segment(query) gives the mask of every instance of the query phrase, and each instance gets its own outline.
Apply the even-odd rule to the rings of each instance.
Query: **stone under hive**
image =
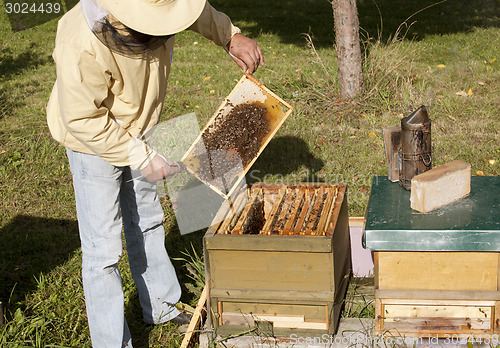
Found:
[[[204,238],[205,262],[209,304],[209,324],[219,333],[237,333],[256,327],[278,337],[288,337],[292,334],[302,334],[310,336],[319,336],[326,333],[332,334],[336,330],[351,271],[350,242],[349,238],[346,189],[345,185],[320,184],[277,185],[273,184],[253,184],[233,200],[233,209],[226,212],[221,222],[209,228]]]

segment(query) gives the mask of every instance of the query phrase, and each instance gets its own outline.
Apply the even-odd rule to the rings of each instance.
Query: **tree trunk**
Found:
[[[338,81],[340,94],[341,98],[349,99],[353,97],[361,91],[363,87],[363,81],[361,51],[359,36],[359,23],[357,11],[356,0],[333,0],[332,3],[334,15],[336,42],[336,50],[338,69]]]

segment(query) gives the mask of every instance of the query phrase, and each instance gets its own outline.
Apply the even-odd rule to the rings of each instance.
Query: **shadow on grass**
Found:
[[[297,171],[302,168],[304,173],[299,172],[300,176],[298,180],[306,182],[320,181],[316,174],[324,165],[323,161],[315,157],[304,140],[294,136],[280,136],[272,139],[246,176],[247,183],[252,183],[260,181],[267,181],[267,176],[285,176]]]
[[[36,44],[32,42],[25,52],[15,55],[9,48],[5,48],[1,53],[0,60],[0,76],[6,80],[11,78],[15,75],[17,75],[24,71],[29,70],[36,67],[47,63],[49,59],[38,52],[37,53]]]
[[[3,303],[23,301],[26,294],[36,289],[36,278],[42,273],[47,273],[57,266],[65,263],[80,245],[78,231],[77,222],[72,220],[42,218],[20,215],[15,217],[0,230],[0,299]]]
[[[372,37],[378,38],[380,31],[382,42],[393,36],[400,24],[413,15],[408,24],[415,22],[406,36],[413,39],[422,39],[428,35],[466,32],[475,27],[500,27],[500,6],[497,0],[450,0],[442,2],[438,0],[408,0],[404,1],[388,0],[357,0],[357,6],[362,35],[363,31]],[[278,35],[282,42],[303,46],[307,44],[302,36],[303,32],[311,34],[316,47],[331,47],[334,42],[334,23],[332,6],[328,0],[294,0],[276,1],[254,0],[214,0],[210,2],[219,10],[224,12],[230,16],[235,24],[241,28],[244,34],[257,38],[260,34],[270,33]]]

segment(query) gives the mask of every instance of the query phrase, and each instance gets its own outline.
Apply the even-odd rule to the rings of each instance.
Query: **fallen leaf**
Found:
[[[194,40],[193,45],[198,45],[198,43],[199,42],[195,41]]]
[[[492,68],[492,66],[491,65],[487,65],[487,68],[486,66],[487,70],[491,70]]]
[[[203,80],[205,82],[209,80],[210,80],[211,77],[210,76],[206,76]]]
[[[489,159],[488,162],[490,165],[494,165],[496,162],[496,160],[494,159]]]
[[[318,140],[319,145],[320,144],[323,144],[324,142],[324,140]]]
[[[446,65],[442,64],[437,65],[437,67],[441,69],[442,69],[446,67]]]
[[[489,63],[492,63],[496,61],[496,58],[494,58],[490,60]]]
[[[211,91],[210,89],[210,94],[214,94],[215,92],[215,91],[213,88]]]
[[[465,97],[469,96],[466,94],[468,93],[464,91],[463,91],[456,92],[456,95]]]
[[[372,138],[378,136],[373,132],[371,132],[367,135]]]
[[[473,95],[473,93],[472,89],[469,89],[467,93],[469,96],[472,95]]]
[[[479,170],[475,172],[477,173],[476,174],[479,176],[485,176],[485,173],[483,171]]]
[[[484,84],[486,83],[482,81],[478,81],[478,84],[482,86],[486,85]]]
[[[195,105],[195,108],[199,109],[199,105]]]

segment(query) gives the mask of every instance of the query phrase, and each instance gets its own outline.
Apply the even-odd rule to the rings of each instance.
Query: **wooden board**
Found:
[[[498,291],[499,254],[490,252],[375,252],[375,267],[377,276],[376,285],[378,289],[417,289],[440,290],[469,290]]]
[[[214,250],[210,257],[210,264],[213,287],[217,288],[282,290],[291,289],[298,291],[332,291],[333,281],[330,275],[332,263],[328,253],[287,252],[269,251],[250,251]]]
[[[382,130],[384,146],[385,150],[386,160],[388,175],[388,179],[394,182],[399,181],[399,174],[401,169],[401,165],[399,157],[399,154],[401,150],[401,126],[393,126],[391,127],[383,128]]]
[[[199,299],[191,320],[189,324],[181,345],[181,348],[185,348],[189,347],[192,342],[194,335],[196,331],[201,325],[201,323],[206,313],[206,306],[205,306],[207,298],[207,290],[206,286],[205,286]]]

